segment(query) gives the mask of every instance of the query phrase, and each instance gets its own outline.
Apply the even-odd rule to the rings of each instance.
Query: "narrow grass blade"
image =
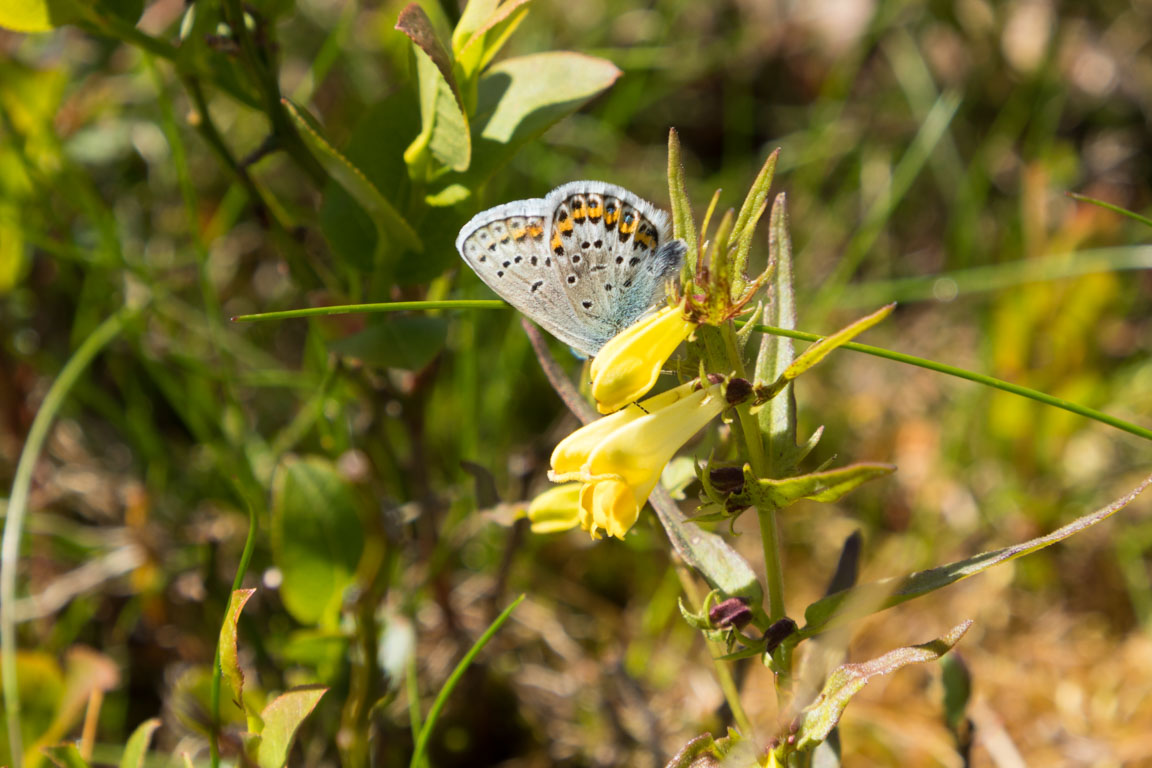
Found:
[[[518,605],[525,599],[525,595],[521,595],[506,608],[477,640],[457,665],[437,696],[421,728],[410,763],[410,768],[417,768],[423,760],[433,730],[448,698],[464,673],[478,654],[504,624]]]
[[[304,317],[417,310],[466,309],[500,309],[508,306],[505,302],[498,300],[441,300],[432,301],[392,302],[316,307],[234,316],[230,319],[234,322],[243,322],[290,319]]]

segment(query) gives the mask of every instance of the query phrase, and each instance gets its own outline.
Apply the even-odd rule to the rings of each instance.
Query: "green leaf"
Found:
[[[414,45],[422,127],[422,131],[405,152],[405,161],[411,166],[418,166],[420,157],[426,148],[442,163],[453,170],[463,171],[468,168],[471,157],[471,139],[467,118],[453,73],[451,57],[438,37],[427,14],[417,3],[410,3],[400,14],[395,28],[408,36]]]
[[[896,304],[890,304],[809,346],[784,372],[780,377],[785,381],[791,381],[807,371],[823,360],[828,354],[888,317],[895,308]]]
[[[756,226],[767,206],[768,195],[773,181],[775,169],[780,150],[778,149],[771,153],[752,184],[738,215],[732,234],[732,239],[738,243],[733,265],[733,283],[738,292],[744,288],[744,275]]]
[[[144,0],[97,0],[96,5],[100,12],[111,14],[123,21],[133,25],[137,23],[142,14],[144,6]]]
[[[458,55],[476,32],[493,16],[502,0],[468,0],[466,5],[453,32],[451,42],[453,52]]]
[[[254,759],[260,768],[282,768],[287,762],[295,735],[301,723],[313,710],[321,698],[327,691],[327,687],[314,685],[294,688],[282,694],[269,703],[262,712],[263,727],[256,742]]]
[[[839,721],[846,706],[853,696],[875,677],[889,674],[909,664],[933,661],[947,653],[960,639],[972,624],[970,619],[958,625],[944,636],[931,642],[897,649],[875,659],[866,662],[842,665],[833,671],[816,701],[806,709],[796,739],[794,749],[800,751],[812,749],[825,740]]]
[[[1152,483],[1150,476],[1131,492],[1096,511],[1080,518],[1047,535],[960,561],[915,573],[903,578],[891,578],[855,587],[826,597],[808,606],[805,612],[806,626],[797,633],[799,638],[810,637],[828,628],[899,604],[934,591],[1003,563],[1059,542],[1108,518],[1129,504]]]
[[[721,536],[704,530],[686,519],[664,489],[659,486],[649,500],[664,528],[675,551],[686,563],[698,571],[714,590],[718,590],[723,598],[740,596],[747,598],[755,615],[754,622],[762,629],[767,627],[766,617],[763,611],[763,588],[747,561],[728,544]]]
[[[0,26],[18,32],[29,33],[48,32],[59,26],[76,21],[82,16],[80,9],[76,7],[74,0],[5,0],[0,5]]]
[[[219,643],[221,672],[231,687],[234,702],[240,709],[244,710],[243,695],[244,676],[239,664],[237,636],[239,616],[244,606],[256,590],[254,588],[237,590],[232,593],[220,632]]]
[[[791,330],[796,328],[797,317],[793,281],[792,250],[788,226],[785,195],[781,193],[776,198],[770,215],[769,234],[769,259],[775,266],[767,303],[763,315],[766,324]],[[795,393],[790,383],[757,414],[772,477],[788,475],[799,461],[797,442]],[[794,345],[792,339],[766,334],[762,337],[755,370],[754,385],[761,386],[777,380],[794,361]]]
[[[971,694],[971,675],[965,664],[959,656],[954,654],[947,657],[942,661],[942,677],[943,699],[945,722],[953,733],[959,735],[963,722],[967,716],[966,712]]]
[[[374,321],[364,330],[330,344],[330,348],[343,356],[356,359],[370,366],[415,371],[423,369],[437,356],[446,344],[449,321],[442,317],[412,315]]]
[[[668,180],[673,229],[673,237],[684,240],[687,247],[685,258],[685,268],[689,274],[695,273],[699,252],[696,229],[687,192],[679,138],[675,127],[669,130],[668,149]]]
[[[342,151],[348,162],[361,171],[377,190],[397,209],[405,209],[409,198],[410,183],[403,157],[404,149],[420,131],[419,110],[415,97],[409,89],[400,89],[372,105],[359,117]],[[345,263],[366,272],[378,267],[375,257],[379,240],[373,218],[334,177],[329,177],[324,189],[320,217],[321,230],[335,254]]]
[[[456,183],[474,189],[511,158],[517,149],[612,85],[621,74],[620,70],[607,60],[571,52],[548,52],[503,60],[491,67],[479,80],[476,114],[472,122],[474,160],[464,176],[447,175],[440,188]]]
[[[756,479],[746,467],[746,486],[751,497],[750,505],[768,504],[778,509],[783,509],[801,499],[808,499],[820,502],[833,502],[868,480],[890,474],[897,468],[893,465],[876,463],[858,463],[840,468],[780,479]]]
[[[120,761],[120,768],[144,768],[145,757],[154,732],[160,727],[161,721],[157,718],[153,718],[141,723],[129,738]]]
[[[363,536],[355,498],[352,491],[329,461],[315,456],[298,459],[288,459],[279,468],[273,481],[271,537],[274,561],[283,574],[280,593],[286,609],[297,620],[306,625],[336,626],[345,590],[352,582],[362,549]]]
[[[492,60],[526,16],[528,11],[526,4],[532,0],[509,0],[498,7],[476,30],[462,47],[457,50],[457,63],[462,73],[469,81]],[[456,34],[453,38],[455,50]],[[458,24],[457,31],[461,30]],[[470,3],[469,8],[474,4]]]
[[[357,201],[372,218],[380,234],[394,238],[398,244],[418,252],[423,251],[423,245],[413,229],[365,175],[327,142],[313,120],[285,98],[283,104],[296,123],[303,138],[327,172]]]
[[[54,764],[60,768],[89,768],[89,764],[80,754],[79,750],[75,744],[62,744],[58,745],[42,747],[41,750]]]

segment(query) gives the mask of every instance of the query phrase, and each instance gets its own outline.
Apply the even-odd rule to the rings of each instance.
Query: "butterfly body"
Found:
[[[459,253],[480,278],[502,298],[562,341],[585,354],[594,356],[605,343],[665,299],[667,282],[678,274],[684,254],[683,241],[673,240],[667,214],[623,188],[599,181],[577,181],[562,185],[544,197],[505,203],[477,214],[462,229],[455,243]]]

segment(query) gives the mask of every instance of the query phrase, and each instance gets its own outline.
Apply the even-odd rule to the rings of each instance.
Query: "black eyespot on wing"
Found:
[[[588,249],[591,245],[591,243],[587,241],[583,241],[585,242],[582,242],[581,247],[583,249]]]
[[[571,262],[574,264],[578,264],[581,260],[581,256],[578,254],[574,254],[571,258]]]
[[[564,248],[561,246],[556,246],[553,250],[553,251],[556,255],[561,256],[564,254]]]
[[[558,220],[562,222],[566,221],[568,217],[568,212],[564,209],[560,209],[560,210],[557,216]]]
[[[504,271],[502,270],[498,270],[496,274],[498,275],[496,276],[502,278],[504,275]]]
[[[617,256],[615,260],[616,264],[622,264],[624,260],[625,259],[621,256]]]
[[[605,283],[607,284],[604,284],[604,289],[607,291],[611,291],[613,286],[609,283]]]
[[[508,268],[511,264],[511,262],[506,260],[502,264],[503,268]]]
[[[640,263],[641,259],[638,257],[632,257],[629,261],[629,266],[633,267]]]
[[[567,283],[571,285],[576,283],[577,279],[575,275],[569,275],[567,278]]]
[[[535,292],[544,284],[544,280],[539,280],[534,282],[531,286],[531,292]]]
[[[533,267],[538,265],[538,257],[534,256],[533,255],[530,259],[530,263]]]
[[[594,241],[593,246],[598,249],[602,247],[603,243],[604,242],[600,239],[596,239],[598,240]]]
[[[586,300],[581,302],[583,307],[586,309],[590,309],[592,306],[592,302]]]

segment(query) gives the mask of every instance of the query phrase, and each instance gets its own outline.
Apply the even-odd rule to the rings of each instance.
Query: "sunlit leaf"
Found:
[[[934,661],[952,649],[972,624],[970,620],[959,624],[943,637],[927,643],[901,648],[869,661],[842,665],[832,672],[817,700],[805,710],[793,747],[797,751],[812,749],[825,740],[839,721],[845,708],[853,696],[875,677],[889,674],[909,664]]]
[[[794,379],[820,362],[831,352],[888,317],[895,308],[895,304],[890,304],[873,313],[812,344],[794,360],[781,376],[785,381]]]
[[[289,690],[275,698],[262,712],[263,727],[256,742],[255,759],[259,768],[282,768],[287,762],[290,750],[297,731],[301,723],[313,710],[318,702],[328,689],[322,686],[303,686]]]
[[[493,59],[525,17],[528,11],[526,4],[532,0],[509,0],[498,7],[471,36],[463,47],[458,51],[457,62],[464,75],[470,79]]]
[[[120,761],[120,768],[143,768],[145,759],[153,734],[161,726],[161,721],[156,718],[148,719],[138,727],[129,738]]]
[[[775,265],[766,306],[763,313],[764,323],[794,330],[797,320],[793,280],[792,249],[789,231],[785,196],[782,192],[776,198],[770,214],[769,233],[769,258]],[[778,477],[788,475],[799,460],[797,442],[795,393],[790,383],[757,413],[772,476]],[[791,338],[766,334],[762,337],[757,359],[754,382],[759,387],[777,380],[794,361],[794,345]]]
[[[426,13],[417,3],[410,3],[400,14],[396,27],[411,39],[417,66],[417,77],[422,125],[422,131],[405,152],[404,158],[409,165],[416,165],[420,155],[426,147],[442,163],[453,170],[462,171],[468,168],[471,157],[471,139],[467,118],[453,74],[451,56],[439,39]]]
[[[1047,535],[960,561],[915,573],[903,578],[891,578],[858,586],[826,597],[808,606],[805,612],[806,626],[798,633],[802,637],[812,636],[831,626],[891,607],[934,591],[993,567],[1059,542],[1108,518],[1133,501],[1152,481],[1151,476],[1129,493],[1098,510],[1080,518]],[[876,595],[876,600],[856,600],[862,595]],[[858,606],[855,610],[841,611],[841,606]]]
[[[221,629],[219,640],[221,672],[231,687],[234,703],[244,710],[243,695],[244,674],[239,664],[237,635],[239,616],[244,606],[254,593],[256,589],[243,589],[232,592]]]
[[[302,624],[332,626],[336,623],[345,590],[351,583],[361,553],[363,536],[355,498],[352,491],[331,463],[319,457],[307,457],[300,459],[288,459],[278,470],[273,482],[271,539],[274,559],[283,574],[279,593],[286,609]]]
[[[780,479],[757,479],[751,476],[748,480],[756,485],[750,489],[750,494],[755,497],[752,503],[767,503],[779,509],[786,507],[801,499],[808,499],[821,502],[834,502],[866,481],[893,473],[896,468],[891,464],[868,463],[858,463],[840,468]]]
[[[681,148],[677,131],[673,128],[669,130],[668,147],[668,174],[669,196],[672,216],[673,236],[684,241],[687,247],[685,258],[685,268],[690,274],[695,272],[699,253],[696,230],[689,199],[687,193],[684,169],[681,157]]]
[[[508,160],[524,144],[613,84],[622,72],[608,60],[570,52],[548,52],[503,60],[492,66],[480,79],[475,117],[473,121],[473,161],[464,177],[448,176],[442,186],[457,182],[473,188],[485,180]]]

